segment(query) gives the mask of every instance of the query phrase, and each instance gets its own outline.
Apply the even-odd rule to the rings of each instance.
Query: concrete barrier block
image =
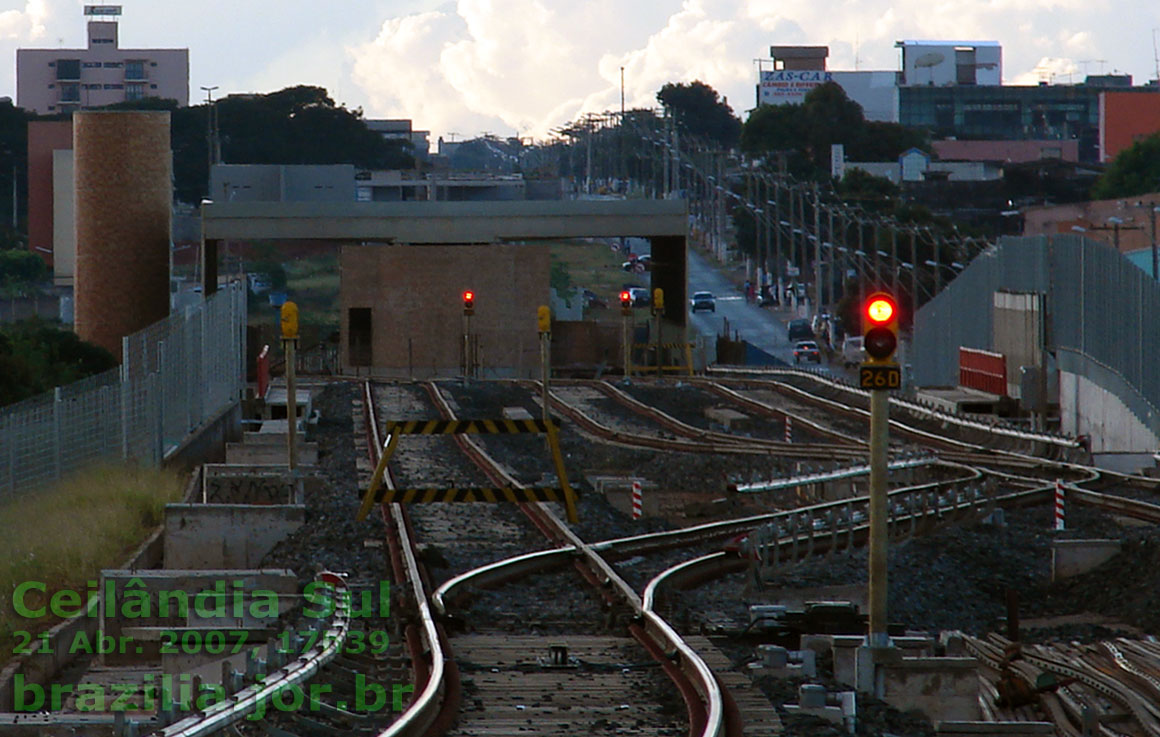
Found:
[[[884,701],[901,710],[919,709],[934,721],[972,721],[980,719],[981,715],[978,699],[977,661],[973,658],[949,658],[923,657],[919,658],[903,658],[900,662],[882,665],[880,669]]]
[[[1090,540],[1055,540],[1052,544],[1052,582],[1090,571],[1118,554],[1122,548],[1120,540],[1104,539],[1092,539]]]

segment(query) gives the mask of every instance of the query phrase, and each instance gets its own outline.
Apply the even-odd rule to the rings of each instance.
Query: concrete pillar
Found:
[[[172,161],[170,147],[170,116],[168,112],[111,111],[74,113],[76,245],[75,330],[81,338],[102,346],[120,357],[122,338],[166,317],[169,309],[169,254],[172,187]]]

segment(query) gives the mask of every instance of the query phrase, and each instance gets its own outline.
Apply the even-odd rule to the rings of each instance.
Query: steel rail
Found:
[[[675,683],[686,698],[690,716],[690,729],[702,737],[722,737],[725,727],[725,703],[720,686],[705,663],[661,617],[643,608],[641,597],[601,554],[572,531],[544,502],[520,505],[526,510],[534,509],[537,517],[554,533],[551,537],[569,546],[560,552],[574,557],[579,555],[600,584],[614,589],[618,598],[632,609],[634,615],[646,622],[643,630],[633,632],[642,642],[656,657],[675,650],[679,655],[678,666],[704,703],[701,710],[687,700],[689,696],[680,682]],[[487,463],[508,483],[516,487],[523,486],[472,440],[464,437],[476,451],[471,457],[482,466]],[[455,418],[451,408],[434,385],[427,385],[448,418]],[[541,553],[516,557],[522,562],[548,557]],[[435,593],[441,607],[443,598],[440,594],[447,584]],[[702,724],[695,724],[699,716]],[[543,551],[550,554],[558,551]]]
[[[289,664],[224,700],[207,707],[205,711],[151,732],[158,737],[206,737],[246,717],[279,693],[295,687],[312,677],[342,651],[351,625],[349,596],[339,596],[339,590],[333,589],[334,618],[318,644]]]
[[[1004,425],[994,425],[964,418],[955,414],[935,409],[913,401],[891,396],[890,403],[917,414],[923,414],[937,420],[951,423],[967,428],[981,430],[1020,439],[1051,444],[1068,449],[1080,448],[1079,442],[1073,438],[1060,435],[1029,432]],[[750,376],[755,375],[803,377],[841,391],[866,397],[866,391],[824,377],[812,372],[790,369],[764,369],[746,370],[723,367],[708,367],[707,373],[731,376]]]
[[[422,690],[392,724],[379,733],[380,737],[421,737],[436,720],[443,707],[443,696],[447,687],[443,644],[432,614],[401,506],[392,503],[389,510],[383,505],[384,524],[394,524],[407,583],[413,594],[421,625],[419,631],[423,651],[430,652],[431,669]],[[372,462],[377,463],[383,450],[371,384],[368,380],[364,385],[364,417],[368,425],[369,440],[368,449]],[[390,489],[395,486],[389,469],[384,469],[383,483]],[[417,668],[417,660],[412,666]]]
[[[865,449],[832,445],[788,444],[751,439],[747,442],[705,443],[690,440],[658,438],[612,429],[591,417],[553,392],[549,392],[551,401],[561,413],[598,440],[628,447],[642,447],[665,451],[675,451],[699,453],[739,454],[773,456],[790,456],[796,458],[832,459],[836,457],[861,458],[865,457]],[[526,381],[520,382],[527,387],[536,387],[538,382]]]

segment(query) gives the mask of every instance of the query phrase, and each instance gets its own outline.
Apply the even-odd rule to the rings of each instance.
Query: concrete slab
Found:
[[[165,539],[164,568],[169,569],[254,569],[272,548],[305,523],[305,505],[189,504],[167,504],[165,508]]]
[[[258,444],[226,443],[226,464],[261,465],[286,464],[287,458],[287,450],[284,444]],[[298,465],[303,466],[311,466],[316,465],[318,456],[318,443],[304,443],[296,448]]]

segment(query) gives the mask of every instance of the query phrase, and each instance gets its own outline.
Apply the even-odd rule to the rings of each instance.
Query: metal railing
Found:
[[[146,466],[157,466],[198,428],[238,402],[244,387],[244,333],[246,321],[246,291],[240,284],[231,284],[201,303],[173,314],[122,341],[122,366],[0,409],[0,498],[51,483],[81,469],[102,462],[133,461]]]

